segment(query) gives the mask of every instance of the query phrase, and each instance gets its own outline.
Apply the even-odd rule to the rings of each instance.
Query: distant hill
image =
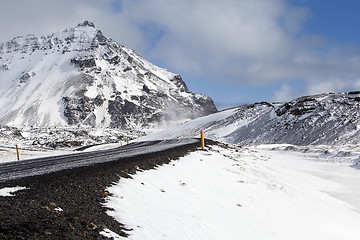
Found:
[[[189,121],[177,127],[141,138],[142,139],[167,138],[180,137],[199,137],[199,132],[203,129],[207,138],[243,145],[272,144],[283,143],[299,145],[308,145],[312,144],[317,145],[324,144],[333,145],[356,144],[360,144],[360,92],[352,92],[348,93],[339,93],[323,94],[298,98],[290,102],[272,103],[264,102],[241,106]]]

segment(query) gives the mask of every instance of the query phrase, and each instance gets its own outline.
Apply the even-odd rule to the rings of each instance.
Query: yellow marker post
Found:
[[[19,153],[18,145],[16,145],[17,157],[18,160],[20,160]]]
[[[129,144],[129,138],[127,136],[127,144]]]
[[[203,151],[205,147],[204,135],[204,131],[201,131],[201,147]]]
[[[122,147],[122,142],[120,142],[121,144]]]

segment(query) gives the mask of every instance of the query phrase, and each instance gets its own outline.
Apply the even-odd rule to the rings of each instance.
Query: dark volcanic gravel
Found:
[[[27,187],[27,189],[15,193],[15,196],[9,197],[0,197],[0,206],[1,210],[0,221],[0,239],[107,239],[99,234],[104,228],[108,228],[122,236],[126,236],[124,225],[120,224],[111,217],[106,214],[107,209],[102,205],[104,198],[110,194],[105,189],[122,178],[127,178],[136,172],[137,167],[144,170],[151,169],[161,164],[169,163],[170,159],[177,159],[186,154],[199,148],[199,144],[190,144],[184,146],[162,152],[138,156],[119,160],[114,162],[59,172],[46,175],[22,179],[6,184],[0,187],[21,186]],[[62,212],[56,211],[55,208],[62,208]]]

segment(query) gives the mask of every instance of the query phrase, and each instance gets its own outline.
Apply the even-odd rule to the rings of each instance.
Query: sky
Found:
[[[210,96],[220,108],[263,101],[288,101],[300,96],[332,92],[343,92],[360,90],[360,32],[357,25],[360,21],[360,1],[356,0],[134,0],[64,0],[60,1],[50,0],[2,0],[0,4],[0,42],[5,42],[16,36],[34,34],[38,36],[46,35],[72,27],[85,20],[90,21],[108,37],[129,48],[133,49],[149,61],[172,72],[180,74],[191,91]]]

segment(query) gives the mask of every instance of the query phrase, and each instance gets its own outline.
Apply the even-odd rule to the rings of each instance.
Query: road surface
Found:
[[[175,139],[171,140],[153,141],[131,143],[131,144],[116,148],[106,150],[92,151],[72,154],[57,156],[25,160],[0,164],[0,184],[5,182],[27,177],[41,175],[60,171],[110,162],[140,155],[163,151],[169,149],[199,142],[199,139]]]

